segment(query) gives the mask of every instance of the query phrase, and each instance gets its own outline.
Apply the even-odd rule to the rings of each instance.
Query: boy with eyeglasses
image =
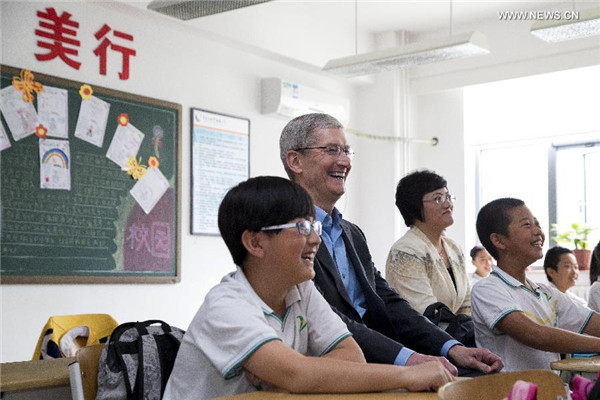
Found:
[[[219,229],[238,269],[224,277],[222,281],[210,291],[184,336],[164,396],[168,400],[204,399],[271,388],[302,393],[331,392],[363,392],[399,389],[420,390],[435,389],[454,378],[438,361],[414,367],[399,367],[387,365],[366,364],[362,353],[344,324],[319,293],[311,280],[314,276],[313,263],[320,242],[321,224],[314,220],[314,207],[308,193],[298,185],[286,179],[275,177],[256,177],[241,183],[227,193],[220,206],[218,216]]]

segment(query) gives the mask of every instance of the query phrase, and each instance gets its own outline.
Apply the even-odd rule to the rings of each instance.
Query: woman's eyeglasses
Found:
[[[453,204],[456,199],[457,198],[449,193],[447,193],[443,195],[438,195],[431,199],[425,200],[422,201],[425,202],[434,202],[439,205],[443,204],[447,201]]]

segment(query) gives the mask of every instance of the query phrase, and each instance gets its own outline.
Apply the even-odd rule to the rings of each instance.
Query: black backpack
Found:
[[[160,320],[149,320],[142,322],[130,322],[122,324],[116,327],[102,350],[99,362],[98,379],[98,390],[96,400],[123,400],[127,399],[160,400],[173,367],[176,356],[182,339],[185,332]]]
[[[476,347],[474,331],[474,325],[471,317],[467,315],[461,314],[455,315],[444,303],[436,302],[427,307],[423,314],[426,317],[437,326],[445,330],[450,335],[463,344],[468,347]]]

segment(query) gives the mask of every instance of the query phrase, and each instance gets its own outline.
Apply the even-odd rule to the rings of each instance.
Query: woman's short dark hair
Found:
[[[403,218],[407,227],[413,225],[415,220],[423,221],[423,196],[428,193],[447,186],[447,182],[444,178],[430,170],[419,170],[411,173],[402,178],[398,183],[396,190],[395,203]]]
[[[315,213],[314,206],[309,194],[299,185],[287,179],[271,176],[261,176],[252,178],[238,184],[227,192],[220,205],[218,213],[218,224],[221,235],[229,250],[236,265],[241,266],[246,258],[247,252],[242,242],[242,235],[244,231],[258,232],[264,227],[286,223],[293,219],[305,217],[314,217]],[[280,230],[267,231],[266,234],[278,234]]]
[[[545,256],[543,265],[546,276],[549,282],[553,281],[548,273],[548,269],[552,269],[558,272],[558,264],[560,260],[561,255],[566,254],[573,254],[572,250],[560,246],[556,246],[551,248],[547,251]]]
[[[490,238],[491,234],[495,233],[504,235],[508,235],[508,227],[511,222],[511,218],[508,212],[513,209],[520,206],[526,205],[522,200],[513,198],[501,198],[490,202],[481,208],[478,214],[476,222],[476,228],[479,239],[482,244],[494,259],[498,260],[498,253]]]
[[[597,281],[598,277],[600,274],[600,241],[599,241],[592,253],[590,265],[590,284],[592,284]]]
[[[484,250],[486,250],[483,246],[477,245],[470,250],[470,256],[472,260],[476,260],[474,259],[476,258],[478,253]]]

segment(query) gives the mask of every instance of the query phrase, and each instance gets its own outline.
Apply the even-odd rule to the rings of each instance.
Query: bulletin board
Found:
[[[13,85],[13,78],[20,82],[27,79],[40,85],[50,93],[54,90],[67,94],[64,107],[68,131],[63,138],[51,137],[52,127],[36,123],[35,133],[25,135],[12,133],[5,114],[8,107],[2,108],[2,125],[4,137],[0,153],[0,283],[158,283],[177,282],[180,278],[180,203],[181,105],[113,90],[46,75],[32,71],[30,75],[23,75],[23,69],[0,65],[0,89]],[[78,122],[84,115],[84,102],[92,99],[108,107],[103,139],[84,140]],[[49,171],[68,171],[58,187],[52,187],[51,182],[58,182]],[[34,108],[39,112],[40,94],[32,91]],[[136,154],[130,156],[118,146]],[[135,132],[130,137],[122,132]]]
[[[219,235],[218,222],[218,210],[221,202],[227,191],[234,186],[247,179],[250,175],[249,147],[250,131],[250,119],[200,109],[191,108],[192,158],[192,205],[191,234]]]

